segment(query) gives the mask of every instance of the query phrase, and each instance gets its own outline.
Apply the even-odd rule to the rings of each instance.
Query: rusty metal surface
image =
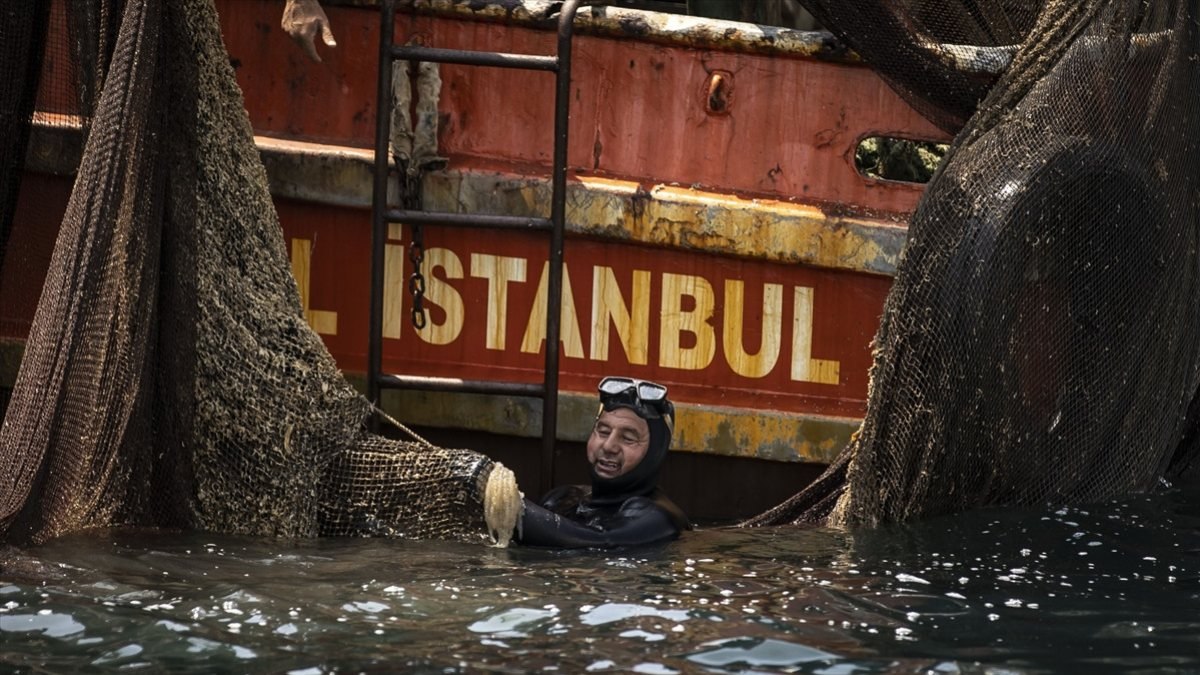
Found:
[[[292,141],[258,136],[256,140],[267,173],[272,194],[277,196],[317,202],[332,205],[369,209],[371,203],[372,159],[370,151],[347,147]]]
[[[810,59],[786,59],[765,55],[656,45],[637,40],[594,37],[580,38],[571,115],[573,130],[569,164],[576,174],[633,180],[646,184],[675,183],[707,190],[818,204],[839,212],[900,214],[912,211],[923,192],[922,185],[864,178],[855,166],[855,150],[863,137],[889,136],[938,141],[945,138],[870,71],[862,67]],[[470,70],[447,65],[442,72],[440,153],[449,158],[451,167],[487,165],[514,173],[535,174],[550,159],[541,149],[548,143],[549,106],[542,103],[551,91],[548,82],[500,69]],[[472,48],[535,53],[546,50],[539,32],[527,29],[511,29],[441,18],[416,20],[404,30],[446,48]],[[726,73],[721,84],[713,87],[713,73]]]
[[[737,197],[676,186],[658,185],[647,190],[632,182],[582,176],[568,185],[566,231],[574,234],[716,254],[891,276],[906,237],[905,220],[833,216],[809,205]],[[371,151],[361,149],[260,137],[256,138],[274,195],[336,206],[368,208],[371,202]],[[544,214],[549,200],[549,181],[541,177],[488,172],[448,170],[428,174],[423,187],[423,200],[430,210],[520,216]],[[30,140],[30,169],[67,176],[78,162],[78,129],[38,124]]]
[[[777,461],[829,463],[846,444],[859,423],[859,419],[679,403],[672,448],[678,451]],[[382,405],[384,410],[404,423],[444,428],[456,428],[530,438],[540,435],[541,401],[501,396],[474,394],[452,394],[443,392],[389,391],[383,394]],[[584,442],[589,435],[597,404],[595,396],[563,392],[558,397],[558,440]]]
[[[780,461],[829,462],[845,444],[860,421],[856,419],[710,406],[680,404],[677,414],[677,427],[673,446],[674,450]],[[459,428],[520,437],[538,437],[541,424],[541,404],[538,400],[501,396],[423,391],[388,391],[383,396],[383,409],[402,422],[444,428]],[[596,401],[594,396],[561,392],[558,399],[559,419],[558,439],[565,441],[586,441],[595,413]],[[1,339],[0,344],[0,387],[12,387],[24,347],[23,340]],[[362,386],[362,376],[349,375],[351,381]]]
[[[840,217],[811,205],[745,197],[653,181],[579,176],[569,184],[566,219],[569,232],[582,242],[636,243],[684,252],[880,275],[892,274],[905,237],[904,218]],[[711,49],[719,56],[684,80],[689,87],[666,87],[663,96],[684,94],[710,127],[739,118],[744,126],[758,120],[749,116],[759,75],[773,72],[757,61],[728,60],[741,54],[796,56],[814,77],[835,73],[838,92],[852,90],[868,97],[839,108],[813,107],[833,124],[822,130],[814,151],[824,152],[835,141],[851,141],[855,132],[842,127],[848,111],[866,111],[907,130],[915,124],[869,96],[878,89],[862,67],[844,65],[847,55],[831,48],[828,35],[687,17],[608,8],[588,12],[578,20],[580,32],[617,38],[614,45],[589,44],[586,53],[593,67],[628,44]],[[827,462],[845,443],[858,421],[853,418],[692,403],[682,405],[676,448],[702,453],[777,460]],[[258,136],[274,195],[308,203],[294,205],[309,223],[327,216],[337,219],[336,237],[353,234],[371,200],[371,151],[347,146],[353,139],[327,134],[341,143],[330,145]],[[429,208],[520,215],[545,212],[550,190],[547,177],[488,171],[483,165],[464,162],[427,178],[423,194]],[[536,401],[516,401],[508,397],[409,392],[415,399],[400,405],[417,423],[479,429],[493,433],[536,436],[542,413]],[[470,19],[461,25],[503,22],[541,27],[547,2],[412,2],[422,15]],[[296,66],[304,74],[288,81],[293,97],[308,101],[341,91],[344,106],[361,106],[352,76],[361,69],[355,55],[343,48],[325,70]],[[43,124],[34,132],[29,163],[31,170],[60,175],[72,174],[79,155],[78,128]],[[562,440],[584,440],[594,413],[594,396],[562,393],[559,398]],[[605,163],[620,145],[599,132],[618,128],[601,115],[592,135],[582,139],[600,164],[599,141],[605,140]],[[0,380],[14,369],[21,342],[0,344]],[[311,120],[298,117],[268,132],[303,137],[312,132]],[[241,74],[276,71],[274,61],[246,59],[238,64]],[[275,40],[267,25],[254,22],[245,44]],[[671,61],[656,51],[637,57],[654,74]],[[811,80],[796,79],[805,101],[816,100]],[[338,116],[319,106],[295,106],[323,119]],[[824,165],[805,161],[803,175],[818,178]],[[709,72],[728,73],[720,86],[710,87]],[[259,88],[249,87],[251,107],[261,98]],[[342,265],[336,279],[352,275],[351,265]],[[374,2],[345,1],[326,4],[360,6]],[[368,116],[371,106],[364,106],[353,117]],[[843,61],[838,65],[803,59]],[[456,108],[455,123],[466,120]],[[888,186],[870,188],[881,195]]]
[[[827,211],[871,216],[912,212],[923,190],[920,185],[866,178],[855,168],[855,149],[862,138],[881,135],[921,140],[946,141],[944,133],[922,118],[870,70],[859,64],[822,59],[758,53],[740,48],[700,48],[653,39],[592,34],[577,38],[571,109],[572,136],[567,163],[573,173],[633,180],[649,185],[672,182],[708,190],[822,205]],[[329,7],[330,19],[346,38],[318,65],[309,64],[277,27],[279,6],[267,0],[220,0],[223,33],[238,75],[256,134],[355,147],[369,147],[373,133],[375,65],[369,51],[357,46],[374,42],[378,32],[378,13],[365,7]],[[549,173],[553,87],[552,79],[538,73],[447,65],[441,68],[442,87],[438,103],[438,153],[455,169],[491,169],[523,174]],[[443,49],[552,54],[553,33],[539,25],[478,20],[457,12],[496,11],[497,3],[453,4],[453,12],[405,14],[396,19],[397,39]],[[637,18],[728,27],[736,43],[736,30],[760,30],[753,25],[635,12]],[[502,8],[519,13],[522,3],[510,3]]]
[[[845,444],[860,421],[856,419],[710,406],[680,404],[677,414],[678,421],[673,450],[779,461],[829,462]],[[467,429],[512,436],[533,438],[540,434],[541,404],[538,400],[476,394],[452,394],[443,392],[389,391],[383,395],[383,410],[403,422],[434,427]],[[558,399],[559,418],[558,439],[565,441],[586,441],[596,409],[595,396],[561,393]],[[24,348],[24,340],[0,339],[0,387],[12,387]],[[349,375],[349,380],[362,388],[362,376]]]
[[[655,43],[697,48],[858,62],[858,57],[826,31],[808,31],[701,17],[607,6],[583,7],[576,19],[576,34],[638,39]],[[408,0],[397,3],[400,9],[422,14],[550,28],[559,3],[541,0]],[[325,4],[332,6],[369,7],[378,5],[378,0],[326,0]]]
[[[886,275],[892,275],[906,236],[905,221],[830,216],[812,206],[767,200],[750,199],[661,184],[645,191],[639,184],[626,181],[580,177],[568,192],[568,231],[589,236],[675,248],[683,250]],[[536,214],[549,197],[547,181],[535,177],[476,172],[438,172],[428,176],[424,186],[426,204],[433,208],[524,215]]]
[[[577,34],[632,38],[664,44],[707,49],[716,49],[861,63],[861,58],[827,31],[809,31],[704,17],[604,6],[586,7],[577,20]],[[559,3],[540,0],[402,0],[397,6],[409,11],[423,14],[546,27]],[[968,45],[922,45],[939,50],[963,72],[984,75],[1000,75],[1010,63],[1017,46],[983,47]],[[328,6],[378,7],[378,0],[324,0]]]
[[[891,272],[906,230],[886,223],[829,218],[817,210],[799,205],[757,202],[665,185],[647,191],[627,182],[591,179],[572,183],[567,213],[572,233],[592,239],[649,244],[662,247],[777,261],[797,261],[851,271]],[[776,460],[826,462],[843,445],[858,422],[852,418],[692,404],[682,406],[676,448],[692,452]],[[324,217],[311,209],[322,203],[351,214],[369,203],[369,151],[259,138],[276,194],[310,202],[305,210],[315,218]],[[533,437],[541,426],[540,402],[500,396],[457,396],[414,392],[397,404],[384,404],[407,422]],[[484,208],[516,214],[538,210],[550,192],[544,179],[490,173],[438,172],[426,184],[426,199],[439,208]],[[583,440],[596,403],[590,395],[562,394],[559,399],[562,440]],[[0,347],[0,384],[15,376],[21,342],[15,340]],[[68,156],[46,167],[60,173],[69,172],[74,164]]]

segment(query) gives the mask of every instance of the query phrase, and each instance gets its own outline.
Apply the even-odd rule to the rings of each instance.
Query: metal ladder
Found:
[[[560,324],[565,212],[569,98],[573,25],[580,0],[566,0],[559,11],[556,56],[469,51],[394,44],[396,0],[382,1],[374,167],[369,341],[367,375],[368,398],[378,405],[382,388],[521,396],[542,399],[541,493],[550,489],[554,475],[560,345]],[[385,248],[389,223],[454,227],[477,227],[514,230],[542,230],[550,232],[549,264],[544,379],[540,384],[408,376],[382,373],[382,345]],[[391,81],[392,63],[401,60],[547,71],[556,74],[551,212],[549,218],[439,212],[388,208],[389,153],[388,148],[391,107]]]

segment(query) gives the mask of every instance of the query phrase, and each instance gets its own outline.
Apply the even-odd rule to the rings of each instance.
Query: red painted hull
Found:
[[[920,197],[922,186],[867,179],[854,168],[854,151],[861,138],[874,135],[946,140],[869,70],[843,58],[780,54],[730,44],[699,47],[648,34],[622,35],[593,26],[575,40],[568,164],[572,188],[580,196],[568,210],[561,388],[586,393],[603,374],[623,373],[666,383],[677,401],[704,410],[774,411],[802,420],[824,416],[853,419],[865,409],[870,351],[898,247],[869,256],[858,249],[902,237],[904,222]],[[406,228],[388,242],[395,283],[385,299],[384,370],[403,374],[532,382],[542,379],[544,309],[538,294],[549,247],[541,235],[426,229],[429,329],[418,332],[408,320],[411,299],[403,289],[411,234]],[[340,45],[312,64],[278,27],[280,4],[273,0],[217,0],[226,41],[256,134],[352,149],[367,148],[374,134],[378,13],[372,7],[328,6]],[[449,65],[441,68],[438,147],[460,187],[481,176],[512,176],[517,189],[494,200],[507,203],[549,174],[554,79],[547,74]],[[368,205],[337,197],[295,200],[277,192],[277,208],[311,322],[345,370],[363,371],[367,352],[370,218]],[[20,199],[9,259],[0,278],[0,335],[22,339],[28,330],[58,223],[70,189],[69,178],[30,172]],[[457,11],[399,16],[397,41],[415,38],[431,46],[539,54],[553,53],[553,33],[528,23],[476,20],[461,5]],[[710,79],[718,71],[728,87],[720,111],[707,102]],[[610,186],[629,187],[628,194],[596,207]],[[70,109],[45,91],[42,110]],[[476,190],[471,199],[488,202],[489,192]]]

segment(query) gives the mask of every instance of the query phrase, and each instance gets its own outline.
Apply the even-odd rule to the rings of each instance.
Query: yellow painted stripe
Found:
[[[566,218],[569,232],[605,239],[633,242],[697,252],[892,276],[908,230],[891,221],[829,216],[811,205],[748,198],[664,185],[645,190],[635,182],[581,176],[568,186]],[[550,187],[546,179],[511,174],[459,171],[428,174],[422,187],[426,209],[541,217],[549,201]]]
[[[677,405],[677,424],[672,449],[679,451],[781,461],[829,463],[846,444],[861,420],[760,410],[681,404]],[[456,428],[530,438],[540,435],[541,400],[489,395],[389,390],[383,393],[383,409],[404,423],[442,428]],[[584,442],[590,432],[597,407],[595,395],[564,392],[559,397],[559,435],[560,440]],[[11,387],[15,380],[24,345],[21,340],[0,340],[0,386]],[[363,377],[350,375],[350,381],[363,388]]]
[[[672,450],[779,461],[829,463],[847,443],[860,423],[859,419],[678,403]],[[541,434],[541,401],[537,399],[475,394],[388,390],[382,394],[382,408],[403,423],[441,428],[454,428],[523,437],[535,437]],[[565,441],[585,442],[596,414],[597,402],[595,395],[561,392],[559,397],[558,438]],[[350,378],[360,384],[361,378]]]
[[[583,176],[568,185],[567,231],[603,239],[633,242],[699,252],[892,276],[907,233],[902,223],[887,220],[830,216],[809,205],[747,198],[663,185],[644,190],[637,183]],[[372,152],[368,150],[257,137],[274,195],[332,205],[370,208]],[[424,181],[423,198],[427,209],[526,216],[545,216],[551,188],[546,178],[464,170],[431,173]],[[59,174],[71,174],[78,161],[78,126],[37,124],[31,137],[29,168]],[[399,241],[399,226],[391,226],[388,237]]]

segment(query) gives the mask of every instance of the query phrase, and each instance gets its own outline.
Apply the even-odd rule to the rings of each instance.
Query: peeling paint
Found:
[[[835,458],[861,423],[860,419],[677,403],[677,422],[671,449],[678,451],[775,461],[829,463]],[[401,422],[443,428],[455,428],[532,438],[540,436],[541,400],[489,395],[390,390],[384,393],[382,408]],[[586,442],[598,407],[595,396],[565,392],[559,394],[558,439],[565,441]]]
[[[690,451],[780,461],[807,461],[825,463],[831,462],[846,444],[859,423],[856,419],[780,413],[772,411],[751,410],[701,406],[680,406],[676,447]]]
[[[860,58],[827,31],[808,31],[701,17],[630,9],[608,6],[587,6],[580,9],[575,22],[575,34],[634,39],[668,45],[737,52],[812,58],[844,62],[861,62]],[[462,18],[550,28],[560,3],[537,0],[516,1],[448,0],[412,0],[399,3],[401,7],[420,14]],[[356,5],[365,4],[359,1],[344,3]]]
[[[581,177],[568,185],[567,214],[568,231],[579,234],[724,255],[888,275],[893,274],[907,231],[890,221],[828,215],[811,205],[739,197],[671,186],[656,186],[645,192],[638,183],[593,177]],[[465,171],[432,173],[425,179],[423,199],[429,208],[527,216],[545,214],[549,198],[549,183],[545,179]]]
[[[569,233],[723,255],[893,276],[907,230],[890,220],[829,215],[812,205],[742,197],[668,185],[656,185],[647,190],[640,183],[582,175],[568,184],[566,219]],[[369,150],[260,137],[256,138],[274,195],[340,206],[370,208],[373,155]],[[546,178],[483,171],[447,170],[428,173],[423,182],[423,202],[429,210],[539,217],[549,213],[550,183]],[[79,129],[38,124],[31,137],[30,152],[40,170],[61,175],[72,173],[79,158],[59,149],[78,146]]]

